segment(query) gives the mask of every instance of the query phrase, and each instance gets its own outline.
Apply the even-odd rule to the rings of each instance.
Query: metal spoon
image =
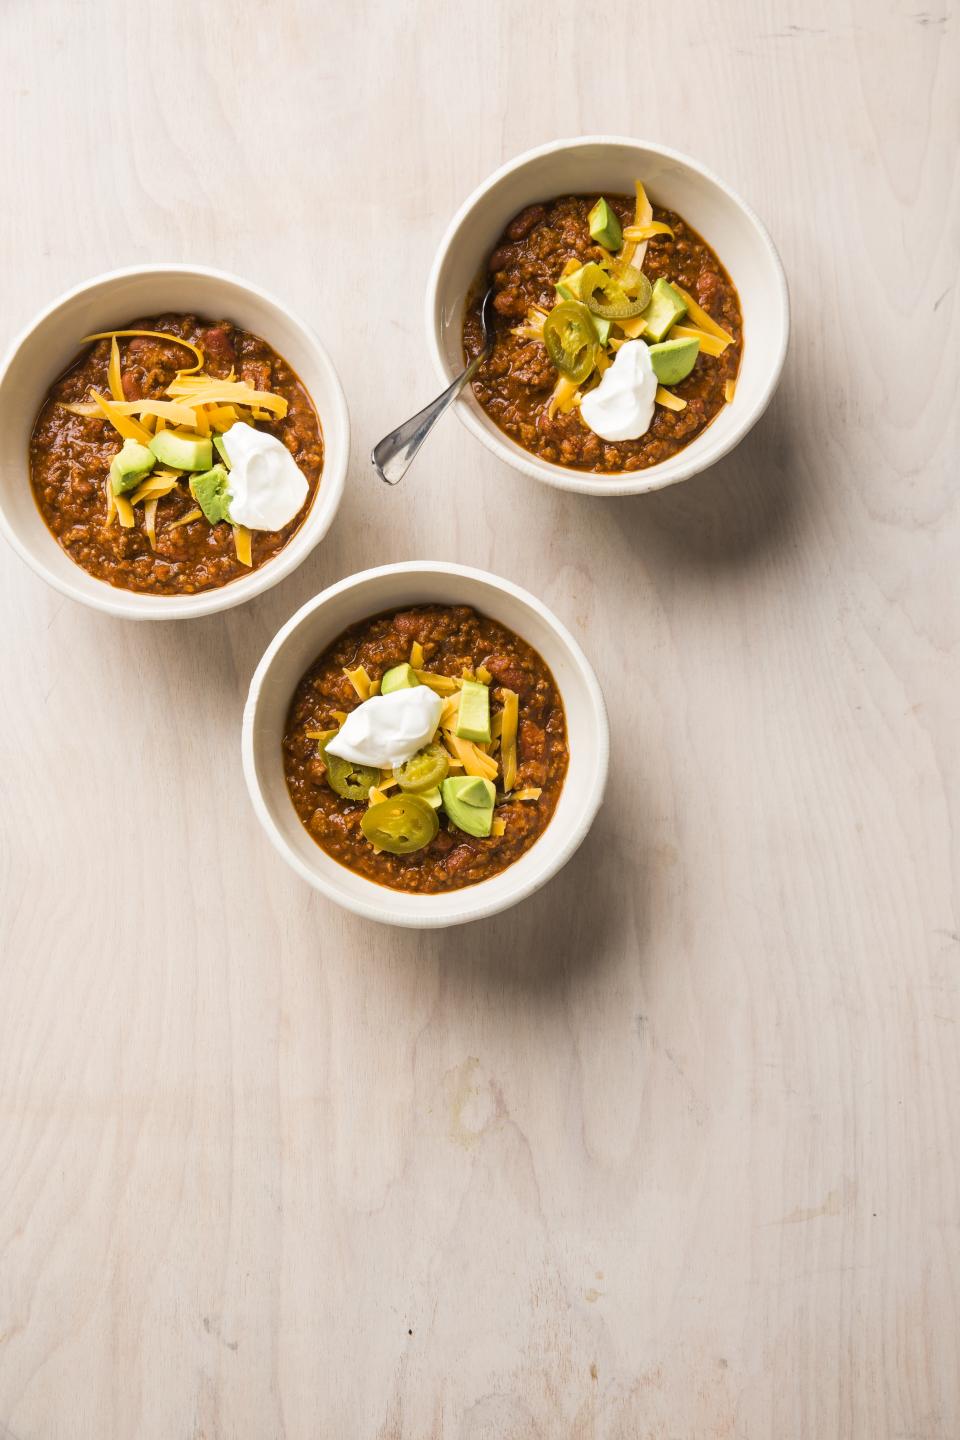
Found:
[[[492,319],[492,305],[494,290],[492,284],[484,295],[481,305],[480,315],[484,347],[445,391],[423,409],[382,438],[374,448],[371,455],[372,464],[382,480],[393,486],[401,480],[435,424],[451,405],[465,385],[470,382],[493,348],[494,338]]]

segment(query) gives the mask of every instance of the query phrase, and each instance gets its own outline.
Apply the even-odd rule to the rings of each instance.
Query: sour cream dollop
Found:
[[[403,764],[431,741],[438,726],[443,705],[442,699],[424,684],[371,697],[348,715],[337,736],[326,744],[327,752],[356,764],[379,768],[387,768]]]
[[[276,531],[285,527],[297,514],[306,500],[309,488],[305,477],[284,445],[275,437],[244,422],[236,422],[223,434],[223,443],[230,460],[229,485],[229,515],[232,522],[254,530]]]
[[[639,438],[647,432],[653,417],[657,379],[653,371],[648,346],[640,340],[626,342],[617,353],[613,363],[604,374],[599,385],[583,396],[579,411],[587,425],[604,440],[617,441]]]

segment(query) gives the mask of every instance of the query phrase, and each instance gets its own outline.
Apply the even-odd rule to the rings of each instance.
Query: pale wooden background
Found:
[[[111,266],[168,258],[214,263],[272,287],[320,331],[340,368],[354,423],[348,494],[329,538],[301,571],[257,602],[210,621],[135,628],[61,600],[5,550],[1,558],[0,1435],[5,1440],[626,1439],[955,1440],[960,1432],[960,1274],[957,859],[958,787],[957,176],[958,11],[946,1],[644,4],[481,3],[6,2],[2,7],[3,341],[64,287]],[[603,130],[652,137],[701,157],[754,202],[778,241],[792,284],[795,335],[778,399],[747,443],[707,476],[647,499],[607,502],[549,492],[499,465],[451,417],[400,491],[387,492],[365,463],[372,442],[434,392],[421,323],[421,288],[453,207],[504,158],[560,134]],[[613,785],[592,837],[563,877],[521,909],[485,926],[428,936],[384,930],[341,914],[294,878],[258,832],[241,782],[237,728],[249,674],[277,626],[322,585],[368,564],[427,555],[484,565],[531,587],[580,635],[606,688],[613,719]]]

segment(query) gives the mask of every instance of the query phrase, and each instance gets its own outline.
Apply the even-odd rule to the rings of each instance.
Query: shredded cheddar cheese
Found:
[[[144,508],[144,529],[152,549],[156,549],[156,511],[160,499],[156,496],[146,501]]]
[[[548,313],[537,307],[531,307],[522,323],[512,328],[511,333],[520,338],[539,341],[543,342],[543,328]]]
[[[736,380],[728,379],[725,383],[724,392],[725,398],[725,402],[729,404],[733,401],[736,389]]]
[[[211,429],[220,432],[227,430],[237,421],[237,409],[232,405],[219,405],[208,404],[204,406]]]
[[[673,229],[664,223],[650,220],[644,223],[626,227],[623,232],[624,239],[634,243],[643,242],[660,235],[666,234],[673,238],[674,234]]]
[[[411,645],[409,664],[415,670],[424,668],[425,659],[422,646],[419,641],[414,640]]]
[[[568,377],[560,375],[557,381],[548,404],[548,414],[552,419],[558,410],[562,413],[569,413],[575,406],[579,392],[577,382]]]
[[[677,412],[684,410],[688,402],[661,386],[658,386],[655,393],[655,403],[666,409]]]
[[[371,692],[371,679],[363,666],[358,666],[354,670],[344,667],[343,672],[350,681],[362,702],[367,700]]]
[[[115,405],[107,400],[92,388],[90,392],[97,407],[123,437],[136,440],[142,444],[147,444],[151,438],[150,432],[131,417],[119,412]]]
[[[283,397],[266,391],[258,391],[243,382],[231,382],[201,375],[187,375],[177,378],[168,385],[167,392],[170,396],[192,406],[214,403],[231,402],[261,410],[282,419],[287,415],[288,403]]]
[[[492,820],[491,835],[495,837],[502,837],[506,829],[506,820],[502,817],[497,817]]]
[[[511,799],[519,801],[535,801],[539,799],[543,790],[539,787],[527,787],[513,792]]]
[[[114,495],[114,503],[120,525],[124,528],[133,528],[135,523],[135,518],[133,509],[126,496],[120,495]]]
[[[178,519],[170,523],[167,528],[171,530],[178,528],[202,517],[202,512],[199,507],[195,507]]]
[[[517,760],[517,738],[519,715],[519,698],[516,692],[504,689],[498,692],[503,704],[501,727],[501,760],[503,771],[504,791],[512,790],[516,780]]]
[[[492,757],[485,754],[473,743],[456,736],[451,729],[443,729],[444,743],[450,754],[460,761],[467,774],[493,780],[498,772],[497,762]]]
[[[642,317],[636,316],[615,322],[628,339],[636,339],[640,337],[646,328],[646,322]]]
[[[123,402],[125,398],[122,383],[121,374],[119,345],[115,335],[111,338],[110,357],[108,368],[108,385],[112,397],[115,401]]]
[[[638,244],[625,238],[623,246],[615,262],[617,268],[631,268],[642,269],[647,246],[646,240]],[[634,228],[641,227],[653,221],[653,210],[642,183],[638,179],[635,183],[636,196]]]
[[[446,676],[423,669],[413,667],[418,679],[423,684],[427,686],[440,696],[450,696],[460,689],[463,682],[459,679]]]
[[[193,409],[183,404],[172,401],[142,400],[132,401],[123,401],[112,403],[113,410],[119,415],[147,417],[161,417],[179,425],[194,426],[195,414]],[[73,414],[88,416],[102,413],[101,408],[93,402],[67,403],[61,402],[66,410]]]
[[[196,364],[188,370],[179,371],[181,375],[191,374],[200,369],[204,362],[204,355],[201,348],[177,336],[164,332],[133,329],[100,332],[82,337],[81,343],[88,343],[103,339],[110,339],[139,336],[159,339],[171,343],[180,345],[190,350],[195,357]]]
[[[150,475],[127,497],[132,505],[153,499],[159,499],[171,493],[177,486],[176,478]]]
[[[722,355],[726,348],[731,343],[730,339],[721,340],[714,334],[699,327],[680,324],[675,324],[669,332],[671,338],[698,340],[701,352],[716,357]]]
[[[446,699],[441,712],[440,727],[454,728],[458,717],[461,697],[461,692],[458,691]]]
[[[732,343],[733,337],[716,322],[706,311],[702,309],[693,297],[676,282],[671,282],[686,304],[690,319],[694,321],[696,325],[718,338]]]
[[[252,567],[252,539],[250,530],[241,525],[234,525],[233,530],[235,549],[238,560],[247,567]]]

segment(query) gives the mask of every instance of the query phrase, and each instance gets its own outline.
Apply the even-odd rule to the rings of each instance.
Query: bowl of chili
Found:
[[[11,346],[0,370],[0,531],[34,571],[65,595],[113,615],[137,619],[190,619],[238,605],[269,588],[298,566],[330,528],[342,495],[349,448],[348,412],[334,367],[319,340],[283,303],[240,278],[209,268],[173,264],[112,271],[77,286],[42,311]],[[240,420],[238,429],[292,470],[295,495],[289,511],[255,529],[217,522],[215,484],[229,463],[209,422],[219,416],[219,429]],[[192,429],[166,416],[202,421],[203,435],[190,441],[200,461],[175,455],[165,466],[147,451],[165,425],[176,442]],[[146,455],[146,483],[111,480],[110,459],[123,447]],[[198,470],[210,460],[204,492]]]
[[[333,585],[302,607],[272,640],[252,679],[241,728],[243,769],[255,813],[272,844],[298,875],[334,902],[362,917],[404,927],[436,928],[487,918],[525,899],[558,872],[582,843],[602,802],[610,745],[603,697],[591,666],[574,638],[539,600],[510,582],[486,572],[441,562],[408,562],[361,572]],[[423,796],[434,776],[407,775],[407,765],[388,775],[387,796],[377,792],[378,777],[324,753],[331,734],[359,704],[353,686],[369,697],[393,668],[410,671],[410,652],[422,685],[448,697],[465,673],[491,684],[494,735],[503,701],[519,695],[518,762],[507,780],[505,749],[463,743],[446,726],[436,734],[444,743],[420,753],[425,765],[439,752],[444,776],[466,772],[496,795],[495,823],[464,833],[445,797],[438,823]],[[426,824],[430,832],[393,845],[390,830],[409,790],[414,792],[402,838]]]
[[[597,495],[641,494],[691,477],[729,453],[761,417],[779,382],[789,336],[789,301],[783,268],[769,235],[754,211],[725,182],[689,157],[647,141],[618,137],[588,136],[552,142],[510,160],[477,188],[455,214],[438,248],[424,297],[428,343],[439,378],[447,385],[480,347],[479,300],[491,280],[495,286],[496,340],[493,354],[455,403],[460,420],[489,450],[516,469],[554,487]],[[611,364],[622,374],[639,356],[650,370],[648,350],[663,381],[651,376],[647,431],[602,431],[583,397],[607,382]],[[649,325],[651,300],[662,288],[677,303],[677,327]],[[684,351],[691,351],[690,368],[676,371]]]

